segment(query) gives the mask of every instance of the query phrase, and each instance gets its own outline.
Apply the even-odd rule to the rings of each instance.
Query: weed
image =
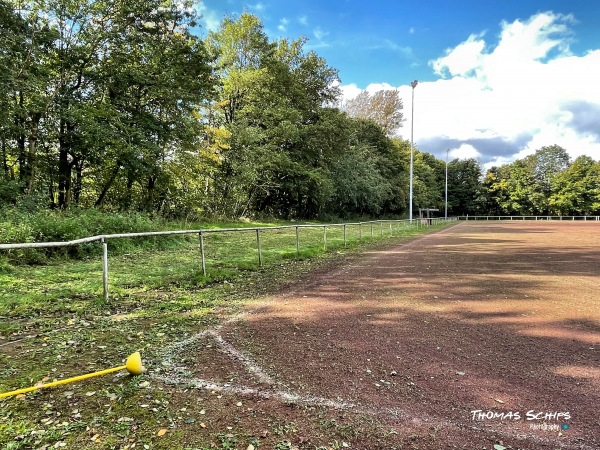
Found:
[[[237,449],[236,445],[238,441],[233,434],[229,434],[219,433],[217,436],[220,442],[222,450],[231,449]]]
[[[284,440],[275,444],[274,449],[275,450],[290,450],[293,448],[292,443],[288,440]]]
[[[296,433],[298,430],[297,426],[294,422],[282,424],[277,422],[273,424],[272,425],[275,434],[281,436],[292,433]]]

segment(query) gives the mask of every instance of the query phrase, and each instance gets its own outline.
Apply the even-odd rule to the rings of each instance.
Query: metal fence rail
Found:
[[[539,220],[566,221],[600,221],[600,216],[563,216],[541,215],[507,216],[470,216],[458,216],[457,219],[460,220],[517,220],[530,220],[535,221]]]
[[[360,242],[363,238],[363,230],[364,226],[370,227],[370,234],[373,238],[375,225],[379,224],[380,237],[384,237],[384,228],[389,228],[389,235],[393,236],[393,224],[404,224],[417,227],[433,225],[444,222],[457,220],[457,218],[428,218],[430,219],[380,220],[358,222],[327,224],[305,224],[264,227],[253,227],[183,230],[114,234],[100,235],[61,242],[45,242],[0,244],[0,250],[25,249],[60,247],[66,247],[98,242],[102,245],[103,298],[108,301],[109,295],[108,240],[113,239],[181,235],[198,235],[203,276],[207,276],[204,235],[215,233],[238,232],[252,232],[256,234],[256,245],[258,264],[260,268],[263,264],[261,241],[261,232],[282,229],[295,229],[296,249],[296,256],[300,255],[300,230],[308,228],[323,228],[323,249],[327,251],[327,229],[335,227],[343,227],[343,245],[347,246],[347,226],[358,226],[358,238]]]

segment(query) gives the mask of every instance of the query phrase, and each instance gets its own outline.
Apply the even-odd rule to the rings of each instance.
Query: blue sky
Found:
[[[290,0],[286,1],[260,0],[249,2],[234,0],[202,0],[197,6],[203,16],[201,34],[216,28],[225,14],[239,14],[245,10],[260,17],[270,38],[306,36],[308,40],[306,48],[315,51],[338,70],[344,94],[348,99],[363,90],[398,89],[404,101],[406,121],[399,134],[406,139],[410,128],[410,81],[417,79],[420,83],[415,90],[415,141],[421,149],[442,157],[448,148],[454,157],[475,157],[487,166],[507,162],[531,153],[543,145],[561,144],[574,157],[585,154],[600,160],[600,47],[600,4],[590,0],[432,0],[420,2],[372,0],[368,2],[351,0]]]

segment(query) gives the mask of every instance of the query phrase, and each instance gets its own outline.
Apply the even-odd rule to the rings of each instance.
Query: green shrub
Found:
[[[5,207],[0,212],[0,243],[55,242],[69,241],[81,238],[100,235],[155,231],[165,230],[168,226],[165,221],[151,218],[140,213],[110,213],[94,209],[73,209],[65,211],[39,210],[33,213],[19,207]],[[48,258],[59,258],[63,257],[82,258],[101,255],[101,247],[98,242],[65,247],[56,247],[44,249],[32,249],[3,251],[3,257],[13,264],[37,264],[46,262]],[[183,238],[166,236],[164,237],[122,238],[109,240],[110,253],[121,253],[137,249],[170,248],[181,244]]]

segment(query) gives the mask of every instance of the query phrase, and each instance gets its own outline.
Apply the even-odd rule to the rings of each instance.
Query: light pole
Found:
[[[413,161],[413,143],[414,121],[414,90],[419,81],[415,80],[411,82],[412,91],[411,114],[411,139],[410,156],[409,195],[409,217],[410,223],[412,223],[413,217]]]
[[[448,215],[448,155],[449,149],[447,149],[446,152],[446,161],[445,182],[445,218],[447,221]]]

